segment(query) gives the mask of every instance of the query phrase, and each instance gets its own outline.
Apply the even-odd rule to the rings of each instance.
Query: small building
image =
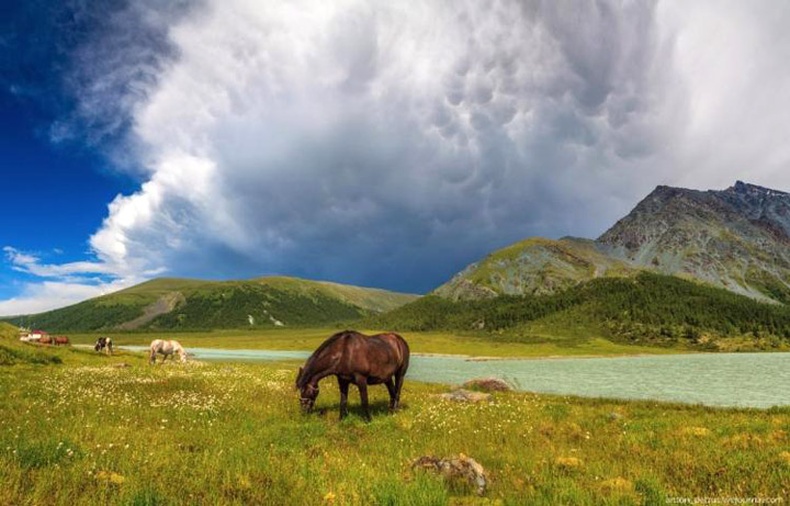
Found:
[[[45,331],[38,329],[29,332],[21,335],[20,338],[21,341],[32,342],[38,342],[44,337],[50,335]]]

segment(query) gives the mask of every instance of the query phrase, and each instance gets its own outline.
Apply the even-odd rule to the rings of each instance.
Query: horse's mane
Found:
[[[360,334],[353,330],[344,330],[333,335],[323,342],[313,353],[309,358],[297,378],[297,387],[300,388],[304,386],[312,375],[312,367],[314,363],[319,357],[323,355],[324,351],[340,339],[349,335]]]
[[[311,356],[311,360],[319,356],[329,347],[341,338],[351,334],[360,334],[353,330],[344,330],[333,335],[321,344],[315,351]]]

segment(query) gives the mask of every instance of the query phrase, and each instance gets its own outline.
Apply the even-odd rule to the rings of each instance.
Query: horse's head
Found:
[[[104,342],[104,338],[99,338],[96,342],[94,348],[98,353],[103,346]]]
[[[319,389],[317,384],[313,384],[308,381],[308,377],[303,368],[300,368],[296,380],[296,387],[300,392],[300,404],[304,412],[310,412],[315,404],[315,401],[319,393]]]
[[[317,384],[308,383],[300,388],[300,404],[302,409],[305,413],[312,411],[317,397],[319,393],[319,389]]]

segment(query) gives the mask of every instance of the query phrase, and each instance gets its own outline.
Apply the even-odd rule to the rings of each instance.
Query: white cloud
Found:
[[[108,264],[101,262],[91,262],[87,261],[66,263],[62,264],[42,264],[38,256],[20,251],[7,245],[3,250],[6,254],[6,258],[11,264],[14,270],[39,277],[44,277],[49,278],[56,277],[60,278],[80,274],[116,274]]]
[[[123,270],[113,268],[113,264],[99,261],[88,261],[53,264],[42,263],[40,257],[35,254],[21,251],[6,245],[3,250],[13,270],[30,276],[35,280],[22,283],[20,293],[16,296],[0,301],[0,316],[10,316],[36,313],[62,307],[138,284],[156,273],[147,273],[141,276],[131,273],[124,274]]]
[[[50,281],[26,284],[24,290],[18,296],[5,300],[0,301],[0,315],[9,316],[38,313],[61,307],[67,306],[81,301],[125,288],[130,285],[121,282],[93,285],[78,283],[69,283]]]
[[[683,170],[675,181],[697,187],[726,187],[738,178],[782,190],[790,189],[790,171],[786,170],[790,162],[790,115],[785,113],[790,107],[790,67],[784,63],[790,60],[790,33],[786,28],[790,22],[790,6],[784,2],[766,0],[750,3],[726,0],[714,2],[671,2],[660,5],[659,18],[662,25],[678,32],[675,54],[676,80],[682,81],[687,91],[688,119],[686,123],[677,125],[680,135],[668,154],[671,161]]]
[[[299,1],[209,0],[190,11],[159,11],[152,1],[115,19],[111,44],[95,44],[111,54],[112,72],[75,72],[88,79],[79,89],[81,115],[100,132],[117,131],[124,120],[131,163],[147,180],[135,194],[117,197],[91,243],[100,264],[123,279],[163,272],[206,277],[240,277],[281,273],[412,290],[429,290],[464,265],[495,248],[530,235],[598,235],[658,183],[723,188],[738,178],[781,189],[789,189],[790,133],[790,39],[785,29],[790,21],[790,7],[780,1],[742,2],[431,2]],[[153,46],[145,44],[152,25],[158,35]],[[136,19],[128,27],[117,19]]]

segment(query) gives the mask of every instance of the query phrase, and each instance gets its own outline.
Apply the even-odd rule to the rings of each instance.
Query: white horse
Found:
[[[179,342],[174,340],[166,340],[156,339],[151,342],[150,349],[150,356],[149,363],[154,364],[156,361],[157,352],[163,355],[162,364],[169,355],[178,354],[182,363],[185,363],[187,359],[185,350]]]

